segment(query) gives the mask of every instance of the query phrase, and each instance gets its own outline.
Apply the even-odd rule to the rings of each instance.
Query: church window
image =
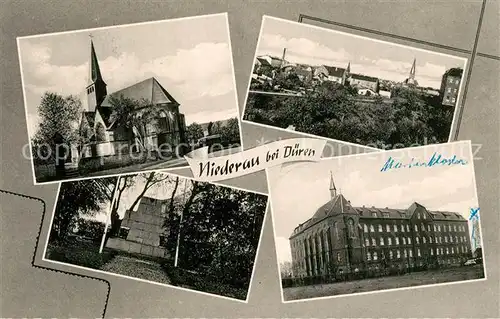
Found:
[[[348,222],[348,231],[349,237],[353,238],[356,237],[354,223],[355,222],[351,219],[349,219]]]
[[[366,234],[368,232],[368,228],[366,224],[363,225],[364,231]]]
[[[336,240],[339,240],[339,233],[338,226],[338,222],[334,222],[334,231]]]

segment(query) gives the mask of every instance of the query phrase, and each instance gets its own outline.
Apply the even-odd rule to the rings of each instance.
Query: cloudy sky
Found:
[[[270,54],[281,58],[284,48],[287,48],[286,60],[293,63],[302,63],[312,65],[326,65],[346,68],[349,61],[351,62],[351,72],[401,82],[407,78],[414,58],[416,58],[416,78],[420,86],[439,88],[442,76],[447,69],[454,67],[464,67],[465,59],[402,46],[394,45],[389,43],[372,40],[301,23],[284,20],[271,17],[265,17],[257,51],[257,56]]]
[[[123,192],[120,202],[118,212],[123,219],[126,210],[130,208],[134,201],[144,188],[146,180],[143,176],[147,177],[149,173],[132,175],[135,181],[134,185]],[[148,190],[144,196],[160,199],[169,199],[171,196],[174,188],[176,176],[162,173],[157,173],[161,179],[163,175],[171,177],[164,182],[159,183]],[[180,177],[177,192],[176,190],[177,196],[189,191],[191,183],[189,179]],[[102,209],[93,219],[105,222],[107,218],[109,223],[109,205],[107,205],[106,209]],[[135,212],[139,206],[137,205],[134,210]]]
[[[185,114],[187,124],[194,122],[200,123],[225,119],[237,116],[237,103],[227,18],[225,14],[207,16],[125,26],[20,38],[18,40],[30,137],[34,134],[38,123],[37,108],[44,92],[50,91],[65,95],[73,94],[84,98],[88,79],[90,50],[90,34],[92,37],[102,74],[109,94],[133,84],[154,76],[162,85],[180,104],[180,111]]]
[[[276,241],[276,247],[279,261],[291,260],[288,238],[295,227],[312,217],[317,209],[330,200],[329,185],[331,171],[338,191],[354,206],[364,206],[371,207],[407,209],[413,202],[417,202],[431,210],[435,210],[456,212],[468,219],[471,208],[478,207],[474,173],[468,143],[461,142],[421,148],[370,153],[363,155],[333,158],[314,163],[297,163],[269,169],[268,175]],[[467,161],[468,165],[417,167],[381,172],[380,170],[391,155],[402,162],[410,162],[413,157],[417,160],[428,161],[436,151],[446,158],[454,155]]]

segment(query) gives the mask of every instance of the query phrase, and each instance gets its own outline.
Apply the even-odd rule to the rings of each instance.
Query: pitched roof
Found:
[[[106,107],[111,107],[109,100],[111,96],[123,96],[128,98],[132,98],[136,100],[142,100],[146,101],[151,104],[171,104],[180,105],[161,85],[154,77],[150,77],[152,78],[147,79],[125,88],[108,95],[100,105]]]
[[[378,78],[367,76],[359,74],[352,74],[351,77],[352,78],[354,79],[368,81],[373,82],[377,82],[378,80]]]
[[[331,76],[342,77],[344,74],[346,70],[343,68],[341,68],[329,66],[324,65],[323,67],[327,70],[329,76]]]
[[[90,59],[89,76],[89,85],[95,82],[100,81],[105,82],[102,80],[102,76],[101,74],[97,56],[95,50],[94,45],[92,39],[91,42],[91,55]]]

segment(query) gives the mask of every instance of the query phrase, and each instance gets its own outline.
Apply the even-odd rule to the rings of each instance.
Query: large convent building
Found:
[[[332,176],[330,186],[331,199],[319,208],[311,218],[295,228],[289,239],[291,247],[293,277],[306,277],[355,272],[365,270],[376,270],[390,268],[402,269],[426,266],[430,267],[454,265],[458,265],[467,260],[471,253],[468,223],[460,214],[452,212],[432,211],[415,202],[406,209],[399,209],[367,207],[354,207],[342,194],[338,194]]]

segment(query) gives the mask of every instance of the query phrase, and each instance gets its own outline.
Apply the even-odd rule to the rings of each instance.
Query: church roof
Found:
[[[353,74],[352,73],[351,78],[359,80],[367,81],[372,82],[377,82],[378,80],[378,78],[367,76],[359,74]]]
[[[154,105],[161,104],[171,104],[180,105],[163,87],[154,77],[152,77],[147,79],[125,88],[115,92],[107,96],[101,104],[101,106],[107,107],[111,107],[109,100],[111,96],[120,96],[122,95],[127,98],[131,98],[137,100],[142,100]]]
[[[342,77],[344,74],[346,70],[343,68],[341,68],[329,66],[324,65],[323,67],[327,70],[329,76],[331,76]]]
[[[98,81],[100,81],[104,82],[102,78],[97,56],[95,50],[94,45],[92,39],[91,42],[91,55],[90,59],[89,78],[89,85]]]

